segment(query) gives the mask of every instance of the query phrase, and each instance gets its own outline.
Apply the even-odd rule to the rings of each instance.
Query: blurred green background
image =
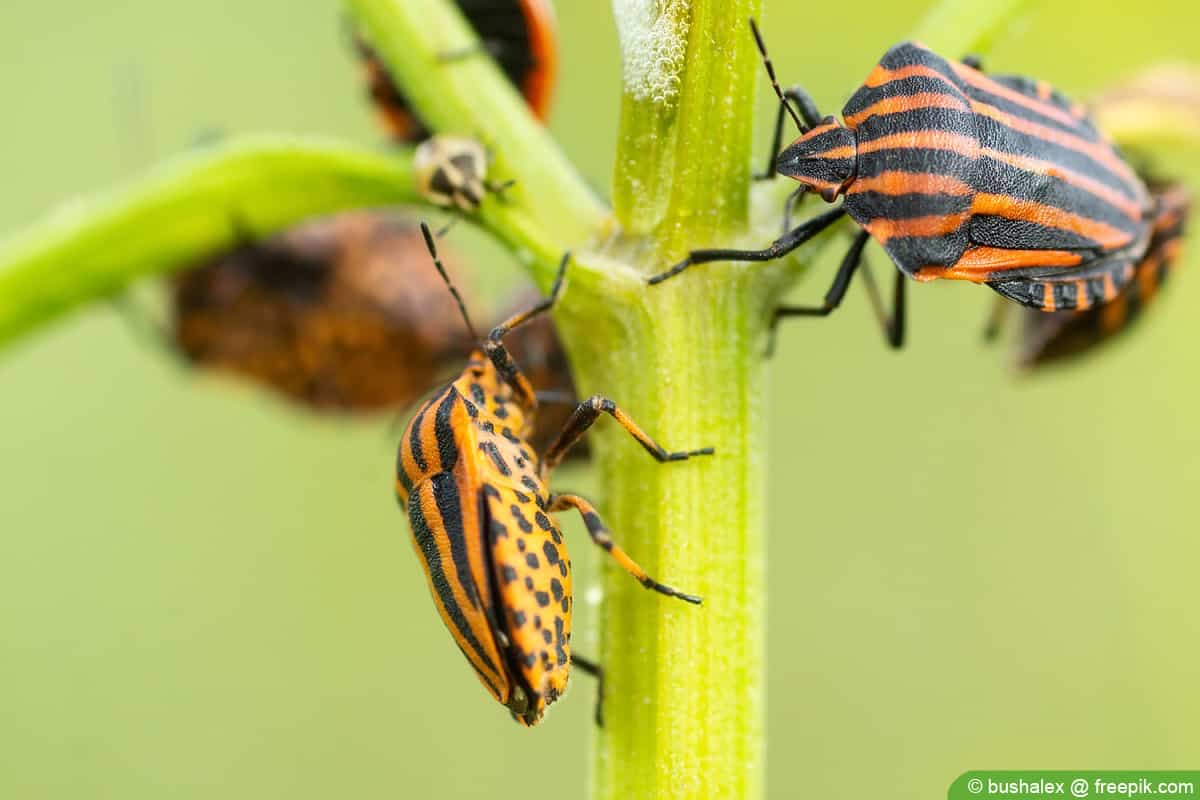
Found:
[[[982,348],[978,333],[992,294],[965,284],[914,286],[908,351],[886,352],[858,290],[832,320],[788,324],[778,347],[771,400],[769,780],[771,798],[938,797],[965,768],[1184,767],[1200,765],[1200,580],[1200,314],[1200,250],[1193,246],[1165,299],[1136,334],[1086,362],[1027,380],[1010,373],[1004,348]],[[315,419],[230,381],[188,375],[130,334],[114,313],[99,305],[0,354],[0,798],[350,798],[583,796],[594,687],[583,677],[539,730],[519,730],[479,687],[434,612],[391,493],[390,419],[351,423]],[[20,226],[71,195],[96,189],[185,148],[205,131],[298,130],[378,142],[332,0],[183,3],[136,0],[60,5],[8,0],[0,14],[0,187],[0,231]],[[987,59],[992,71],[1030,73],[1081,97],[1152,61],[1199,56],[1194,2],[1048,3],[1020,23]],[[887,46],[907,35],[925,2],[805,3],[771,0],[765,28],[784,81],[807,83],[825,109],[836,110]],[[558,2],[565,56],[553,131],[595,186],[608,186],[619,92],[619,61],[609,2]],[[460,227],[454,241],[479,257],[481,281],[496,287],[520,278],[496,250]],[[595,562],[585,537],[570,525],[581,588]],[[825,288],[828,264],[794,292],[811,299]],[[771,114],[765,90],[759,114],[764,144]],[[1197,179],[1200,163],[1162,164]],[[586,471],[573,471],[562,483],[588,487]],[[537,786],[524,767],[537,759]]]

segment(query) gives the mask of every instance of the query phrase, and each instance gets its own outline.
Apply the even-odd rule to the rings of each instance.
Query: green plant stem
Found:
[[[153,273],[175,269],[235,245],[244,229],[265,235],[312,216],[352,207],[391,205],[419,200],[413,190],[409,157],[377,154],[319,138],[276,135],[242,137],[178,157],[125,187],[65,206],[23,234],[0,244],[0,346],[83,303],[117,293],[137,279]]]
[[[658,465],[613,425],[599,435],[595,458],[605,492],[602,510],[619,542],[658,579],[705,598],[702,608],[650,594],[617,569],[606,568],[600,638],[601,659],[606,669],[606,725],[597,735],[594,798],[756,798],[763,790],[764,587],[764,364],[761,354],[766,272],[712,265],[649,290],[642,282],[608,306],[609,326],[585,299],[582,311],[560,316],[581,390],[607,393],[668,449],[717,448],[715,457]],[[747,225],[753,87],[758,67],[745,19],[758,12],[758,0],[666,2],[658,30],[682,32],[685,57],[670,99],[639,94],[626,75],[614,194],[625,237],[610,247],[644,277],[690,245],[732,243]]]
[[[605,727],[597,732],[593,797],[601,799],[759,797],[764,787],[764,666],[765,626],[764,515],[766,475],[764,440],[765,361],[762,357],[762,300],[757,281],[719,265],[696,279],[642,295],[640,304],[624,307],[618,330],[590,334],[594,344],[581,343],[574,324],[572,350],[585,356],[578,373],[586,391],[603,390],[667,449],[714,446],[717,455],[681,463],[656,464],[616,425],[601,423],[594,459],[604,488],[601,510],[618,540],[655,578],[705,598],[700,608],[652,594],[611,565],[605,567],[600,652],[606,671]]]
[[[615,212],[626,234],[653,236],[658,259],[744,231],[746,224],[757,55],[749,35],[747,20],[760,15],[760,0],[669,0],[657,12],[657,19],[627,19],[623,24],[626,73],[613,192]],[[678,50],[684,55],[678,74],[663,79],[653,75],[631,74],[655,62],[655,52],[646,52],[647,37],[639,36],[650,23],[660,32],[656,46],[661,52]],[[676,46],[662,40],[679,35],[685,40]]]
[[[507,202],[527,215],[559,243],[558,251],[591,239],[608,224],[609,213],[575,170],[544,127],[532,117],[524,101],[480,46],[479,39],[451,0],[345,0],[348,8],[421,118],[437,133],[455,132],[478,138],[488,146],[494,156],[493,173],[497,179],[516,179],[516,183],[506,194]],[[547,283],[557,265],[557,256],[548,262],[530,263],[535,275]]]

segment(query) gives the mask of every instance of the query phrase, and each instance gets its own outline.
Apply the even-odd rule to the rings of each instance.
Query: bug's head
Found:
[[[857,145],[855,133],[837,122],[833,117],[825,117],[820,124],[807,131],[779,154],[776,161],[776,167],[779,173],[797,180],[819,194],[828,202],[833,202],[855,178],[857,154]]]

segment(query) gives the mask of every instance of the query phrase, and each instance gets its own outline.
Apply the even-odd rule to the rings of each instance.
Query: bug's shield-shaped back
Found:
[[[421,476],[413,485],[407,506],[416,552],[422,561],[436,605],[450,633],[488,691],[500,702],[508,705],[513,689],[503,654],[495,635],[492,581],[483,533],[482,485],[473,454],[476,450],[475,430],[461,396],[452,386],[421,409],[408,428],[401,446],[401,467],[404,472]]]

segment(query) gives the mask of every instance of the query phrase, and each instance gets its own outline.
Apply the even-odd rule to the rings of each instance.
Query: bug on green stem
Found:
[[[498,184],[488,178],[490,157],[482,143],[468,137],[452,135],[438,135],[425,140],[416,149],[413,162],[414,179],[418,190],[430,203],[463,213],[475,212],[488,192],[499,196],[514,183],[510,180]]]
[[[473,350],[461,375],[420,407],[401,436],[396,464],[395,493],[410,522],[414,547],[425,570],[436,607],[457,644],[487,690],[524,726],[540,722],[547,707],[565,691],[573,658],[570,645],[572,605],[571,563],[553,511],[578,510],[592,540],[647,589],[694,604],[701,601],[652,578],[616,544],[594,507],[579,495],[550,493],[546,480],[568,451],[603,412],[611,415],[659,462],[680,461],[714,452],[709,448],[680,452],[666,452],[609,399],[597,395],[579,404],[565,426],[540,458],[528,442],[539,406],[534,392],[502,341],[509,331],[548,311],[560,295],[569,257],[564,255],[550,297],[502,322]],[[430,256],[455,298],[457,294],[438,257],[432,233],[422,226]],[[467,329],[473,331],[464,306],[458,305]],[[574,658],[576,665],[586,669],[591,664]]]
[[[670,269],[649,279],[655,285],[694,265],[714,261],[769,261],[787,254],[847,215],[861,227],[821,305],[777,308],[774,321],[789,316],[826,316],[838,307],[859,268],[868,239],[876,239],[897,267],[892,313],[878,309],[889,344],[900,347],[904,334],[904,280],[958,279],[983,284],[1019,304],[1044,311],[1084,309],[1113,300],[1133,278],[1135,266],[1146,253],[1158,208],[1142,180],[1098,131],[1083,107],[1069,101],[1044,82],[1021,77],[984,75],[977,62],[950,62],[919,44],[905,42],[890,49],[843,108],[844,124],[820,114],[802,89],[781,90],[762,41],[752,21],[752,29],[781,105],[767,177],[783,174],[802,183],[795,197],[814,191],[830,204],[842,196],[843,204],[797,225],[763,250],[699,249]],[[802,135],[779,153],[781,133],[788,114]]]

